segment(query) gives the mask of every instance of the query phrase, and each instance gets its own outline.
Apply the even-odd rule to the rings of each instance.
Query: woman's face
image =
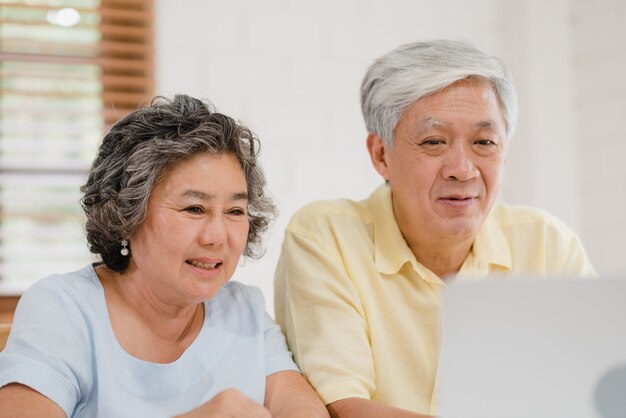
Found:
[[[239,162],[233,154],[213,155],[205,152],[167,170],[164,179],[156,185],[150,196],[145,221],[130,239],[131,257],[128,273],[140,275],[156,294],[165,300],[182,306],[194,304],[214,296],[233,274],[246,244],[249,226],[247,183]]]

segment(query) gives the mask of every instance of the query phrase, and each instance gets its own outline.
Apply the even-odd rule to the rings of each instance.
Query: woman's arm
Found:
[[[36,418],[40,417],[53,418],[66,418],[65,412],[54,402],[45,396],[25,385],[14,383],[1,387],[0,390],[0,418]]]
[[[266,379],[265,406],[271,413],[272,417],[277,418],[295,418],[299,417],[314,418],[329,418],[328,412],[320,399],[301,374],[295,371],[283,371],[269,375]]]

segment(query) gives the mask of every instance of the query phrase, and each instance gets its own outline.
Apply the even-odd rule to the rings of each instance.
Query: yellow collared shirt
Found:
[[[275,299],[276,319],[281,326],[298,365],[326,404],[350,397],[373,399],[392,406],[427,414],[438,413],[434,396],[437,375],[440,294],[444,281],[418,262],[403,238],[394,217],[389,186],[383,184],[366,200],[358,202],[343,200],[312,203],[296,213],[288,225],[275,277]],[[477,234],[470,253],[456,276],[460,280],[472,280],[494,273],[519,273],[594,276],[595,272],[576,234],[559,220],[541,210],[497,204]]]

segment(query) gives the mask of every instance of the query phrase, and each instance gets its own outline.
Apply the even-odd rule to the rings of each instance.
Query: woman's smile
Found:
[[[186,260],[186,263],[198,268],[212,270],[219,266],[221,266],[221,262],[210,263],[191,260]]]

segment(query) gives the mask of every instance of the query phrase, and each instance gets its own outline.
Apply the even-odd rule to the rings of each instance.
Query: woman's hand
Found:
[[[184,414],[177,416],[173,418],[271,418],[271,414],[266,408],[247,397],[235,389],[226,389],[216,395],[211,399],[197,408]]]

